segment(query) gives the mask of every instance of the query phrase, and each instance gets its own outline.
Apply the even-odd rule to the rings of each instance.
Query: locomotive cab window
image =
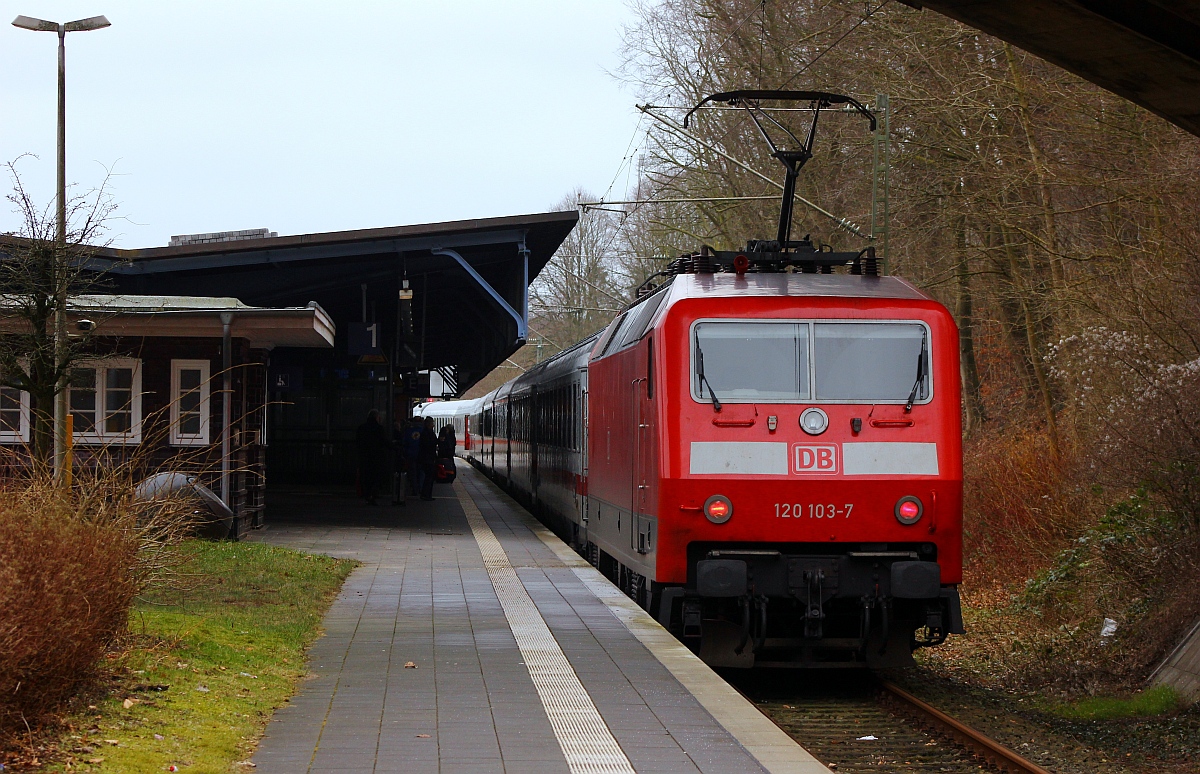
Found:
[[[814,326],[815,342],[814,352],[817,400],[906,402],[911,394],[916,402],[929,398],[929,381],[927,363],[927,332],[924,326],[914,323],[819,323]]]
[[[932,392],[929,352],[929,329],[921,322],[867,321],[862,322],[736,321],[708,320],[694,323],[692,338],[692,396],[699,402],[710,402],[714,394],[721,403],[778,402],[885,403],[929,402]]]
[[[701,401],[710,401],[714,393],[720,401],[737,402],[770,401],[794,401],[806,399],[809,394],[808,357],[808,326],[804,324],[773,322],[702,322],[694,327],[693,364],[693,391]]]

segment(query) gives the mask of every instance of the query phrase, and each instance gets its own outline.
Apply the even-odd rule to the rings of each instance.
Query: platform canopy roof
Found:
[[[1010,43],[1058,65],[1153,112],[1193,134],[1200,136],[1200,4],[1192,0],[899,0],[909,6],[929,8]]]
[[[577,212],[569,211],[374,229],[246,239],[143,249],[99,249],[91,260],[106,271],[103,291],[129,294],[228,297],[259,307],[301,307],[313,301],[328,313],[337,327],[338,347],[344,349],[348,325],[364,321],[378,324],[379,347],[400,369],[441,370],[461,393],[517,350],[527,335],[527,288],[579,220]],[[405,279],[412,291],[412,301],[400,301]]]

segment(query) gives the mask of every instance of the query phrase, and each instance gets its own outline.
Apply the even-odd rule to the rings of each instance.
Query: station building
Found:
[[[69,395],[76,465],[88,465],[99,456],[138,457],[150,467],[167,463],[198,472],[234,511],[238,531],[261,525],[270,487],[342,489],[355,484],[355,430],[371,409],[379,409],[389,421],[409,415],[412,405],[437,387],[437,397],[457,397],[522,346],[528,333],[528,287],[578,221],[576,211],[466,221],[281,237],[266,230],[175,236],[168,247],[128,250],[103,248],[89,259],[103,278],[104,292],[71,299],[68,328],[88,331],[88,356],[73,370]],[[27,393],[0,388],[0,443],[15,451],[30,441],[30,399]],[[14,322],[0,310],[0,332]]]

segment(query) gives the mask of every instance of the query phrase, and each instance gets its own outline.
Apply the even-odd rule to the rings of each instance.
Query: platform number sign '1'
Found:
[[[373,355],[380,354],[379,329],[378,323],[351,322],[347,327],[347,350],[349,355]]]
[[[838,472],[838,447],[834,445],[796,445],[792,447],[793,467],[793,472],[799,474],[813,473],[820,474],[834,474]]]

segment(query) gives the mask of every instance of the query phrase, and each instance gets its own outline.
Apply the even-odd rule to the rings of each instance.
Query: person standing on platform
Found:
[[[392,430],[393,459],[392,490],[392,505],[406,506],[406,495],[404,476],[408,469],[409,463],[406,457],[405,442],[405,437],[408,427],[407,421],[397,415]]]
[[[420,442],[423,426],[420,417],[412,417],[403,429],[402,450],[405,462],[405,471],[407,478],[407,493],[417,497],[421,493],[421,468],[419,463],[420,449]]]
[[[437,455],[440,460],[452,460],[455,456],[457,442],[454,428],[451,424],[447,424],[441,429],[438,439],[438,450]]]
[[[361,494],[369,505],[376,505],[376,492],[379,485],[386,475],[387,453],[391,446],[384,428],[380,422],[380,411],[373,409],[368,413],[367,419],[356,429],[356,443],[358,454],[358,469]]]
[[[434,430],[434,421],[432,417],[426,417],[421,431],[418,461],[422,473],[421,500],[433,500],[433,485],[435,481],[436,474],[438,443],[438,437]]]

